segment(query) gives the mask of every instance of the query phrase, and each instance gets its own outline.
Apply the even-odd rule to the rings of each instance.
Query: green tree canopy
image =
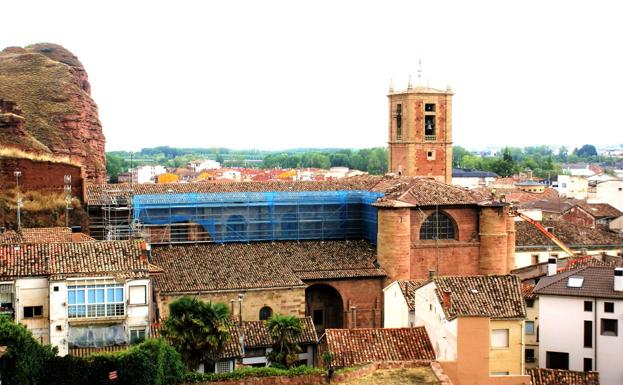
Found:
[[[175,348],[181,355],[184,362],[189,370],[195,370],[202,361],[215,362],[222,350],[229,337],[229,333],[226,323],[229,316],[229,311],[227,305],[220,303],[205,302],[189,296],[185,296],[173,301],[170,305],[169,317],[164,320],[162,330],[163,336],[168,339]]]
[[[300,347],[296,342],[301,335],[303,326],[299,318],[277,314],[276,314],[267,319],[267,327],[273,341],[273,349],[268,355],[269,360],[273,363],[284,366],[288,368],[294,366],[298,360],[298,355],[301,351]]]

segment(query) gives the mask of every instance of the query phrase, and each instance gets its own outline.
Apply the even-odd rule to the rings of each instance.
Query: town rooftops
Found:
[[[532,385],[600,385],[599,372],[583,372],[555,369],[533,368],[531,369],[526,369],[528,375],[530,375]]]
[[[61,279],[67,277],[81,277],[109,275],[122,278],[147,278],[150,271],[156,271],[155,267],[140,257],[142,241],[98,241],[94,242],[74,243],[5,244],[0,246],[0,279],[9,279],[25,277],[48,276],[54,279]]]
[[[489,317],[493,319],[513,319],[524,318],[526,313],[519,278],[513,275],[490,275],[486,276],[457,276],[439,277],[432,280],[436,285],[436,293],[447,319],[451,320],[459,317]],[[449,294],[449,302],[443,297]]]
[[[614,270],[612,267],[596,266],[585,266],[551,276],[542,277],[535,287],[534,292],[538,295],[549,295],[602,298],[623,299],[623,291],[614,291]]]
[[[346,367],[373,362],[384,361],[435,360],[435,353],[425,329],[422,325],[421,327],[403,328],[326,329],[324,337],[325,341],[321,341],[333,356],[332,365],[336,367]]]
[[[67,227],[47,227],[43,228],[22,228],[21,232],[9,231],[0,234],[0,244],[5,243],[52,243],[75,242],[86,242],[95,241],[95,239],[81,232],[73,232],[71,228]]]
[[[86,203],[91,206],[100,206],[130,199],[134,195],[173,194],[203,193],[260,192],[346,191],[352,190],[378,192],[385,195],[385,200],[400,201],[405,204],[419,206],[448,205],[473,205],[483,200],[480,194],[455,186],[448,185],[430,178],[400,177],[391,175],[381,176],[369,176],[365,175],[334,180],[318,181],[284,182],[277,181],[269,182],[239,182],[213,183],[209,181],[199,183],[133,184],[87,185]]]
[[[376,252],[372,245],[362,240],[355,241],[293,241],[241,243],[188,245],[182,246],[156,247],[152,250],[153,262],[164,269],[164,273],[156,279],[156,288],[162,293],[206,292],[233,289],[304,287],[303,280],[309,280],[372,277],[385,277],[385,271],[375,265]]]
[[[244,343],[245,348],[257,348],[270,347],[273,345],[273,341],[268,329],[266,321],[243,321],[242,324]],[[302,333],[294,342],[297,344],[302,345],[317,344],[318,340],[318,337],[313,323],[311,317],[303,317],[305,318],[300,318],[302,327]]]
[[[605,203],[587,203],[583,201],[578,205],[597,219],[610,218],[617,218],[623,216],[623,212],[622,212],[609,204]]]
[[[623,239],[616,234],[608,231],[595,228],[584,227],[567,221],[542,221],[541,224],[547,228],[551,228],[554,235],[569,247],[623,246]],[[550,239],[543,234],[535,226],[523,221],[517,221],[515,225],[516,229],[516,240],[515,242],[517,249],[525,248],[528,249],[536,247],[553,247],[558,250],[558,246]]]

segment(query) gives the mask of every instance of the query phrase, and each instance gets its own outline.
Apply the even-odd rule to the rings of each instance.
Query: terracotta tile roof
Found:
[[[373,264],[376,259],[376,251],[367,241],[284,241],[274,243],[268,242],[186,245],[179,245],[153,248],[152,253],[154,263],[163,269],[164,273],[156,279],[156,287],[163,293],[214,291],[229,289],[240,289],[303,286],[303,280],[340,278],[379,277],[385,276],[385,272]]]
[[[613,268],[616,267],[621,266],[622,262],[616,259],[606,262],[589,255],[583,256],[557,258],[557,273],[563,272],[583,266],[605,266]],[[511,273],[519,276],[522,281],[529,280],[542,277],[547,275],[547,262],[543,262],[523,267],[512,270]]]
[[[362,175],[334,180],[290,182],[281,181],[259,182],[237,182],[215,183],[211,180],[200,183],[143,184],[125,184],[87,185],[87,191],[85,201],[88,205],[101,205],[110,203],[112,197],[121,197],[127,199],[134,195],[196,193],[251,192],[286,191],[327,191],[360,190],[377,192],[385,194],[388,200],[400,201],[406,204],[423,206],[440,205],[468,205],[475,204],[483,200],[482,194],[459,187],[450,185],[428,178]]]
[[[86,242],[95,241],[95,239],[83,233],[72,233],[71,228],[65,227],[48,227],[44,228],[22,228],[21,233],[10,231],[0,234],[0,244],[17,243],[51,243],[74,242]]]
[[[526,369],[528,375],[530,375],[532,385],[600,385],[599,372],[583,372],[555,369],[532,368],[534,369]]]
[[[415,327],[413,328],[339,329],[329,329],[325,330],[326,347],[333,355],[333,367],[347,367],[371,362],[386,361],[435,360],[435,354],[428,336],[424,327]]]
[[[614,270],[612,267],[598,266],[586,266],[571,270],[551,276],[547,276],[540,279],[533,291],[538,295],[552,295],[602,298],[623,299],[623,292],[614,291]],[[570,277],[583,277],[583,282],[581,287],[569,287],[568,282]]]
[[[549,188],[545,188],[543,193],[534,193],[521,190],[518,188],[503,188],[492,186],[476,189],[474,190],[484,195],[489,195],[494,192],[496,197],[500,197],[504,196],[504,201],[511,203],[522,203],[541,200],[548,198],[558,198],[558,193],[555,189]]]
[[[49,276],[55,279],[73,276],[100,276],[104,274],[122,277],[148,277],[149,263],[140,259],[141,249],[141,241],[103,241],[101,242],[69,243],[27,244],[0,245],[0,278],[10,278],[34,276]]]
[[[415,308],[414,297],[415,299],[415,290],[427,282],[427,280],[419,279],[421,280],[398,280],[397,282],[406,301],[408,306],[409,310],[414,310]]]
[[[242,325],[244,342],[245,348],[259,348],[272,346],[273,342],[266,325],[266,321],[243,321]],[[297,344],[302,345],[317,344],[318,339],[314,325],[310,317],[306,317],[304,318],[300,318],[303,328],[301,336],[296,341]]]
[[[614,207],[609,204],[605,203],[590,203],[582,202],[577,204],[584,209],[592,215],[597,219],[608,218],[617,218],[623,216],[623,212],[620,211]]]
[[[535,285],[528,284],[522,283],[521,286],[521,291],[522,295],[525,300],[532,300],[536,298],[537,297],[533,292]]]
[[[519,278],[513,275],[490,275],[486,276],[457,276],[439,277],[432,280],[436,285],[436,293],[441,304],[447,319],[451,320],[457,317],[481,316],[490,317],[494,319],[507,319],[524,318],[526,313]],[[451,304],[449,308],[444,305],[443,292],[451,292]]]
[[[582,201],[573,199],[561,197],[554,197],[547,199],[542,199],[524,202],[519,205],[520,208],[525,209],[539,209],[545,212],[562,213],[577,205]]]
[[[545,228],[549,227],[553,228],[553,234],[569,247],[576,247],[602,245],[623,245],[623,239],[614,233],[604,230],[585,227],[566,221],[542,221],[541,223]],[[534,226],[524,221],[516,221],[516,247],[519,248],[526,246],[551,246],[557,249],[557,245],[543,234]]]

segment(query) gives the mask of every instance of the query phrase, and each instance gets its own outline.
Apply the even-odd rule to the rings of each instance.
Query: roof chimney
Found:
[[[144,262],[148,262],[151,258],[151,245],[144,241],[141,244],[141,249],[140,260]]]
[[[548,258],[547,271],[547,276],[552,276],[556,274],[557,270],[557,262],[556,258],[553,257],[549,257],[551,258]]]
[[[623,268],[619,267],[616,267],[614,271],[614,290],[619,292],[623,291]]]
[[[446,309],[450,310],[452,305],[452,300],[451,291],[447,290],[445,292],[444,290],[442,297],[443,301],[443,305]]]

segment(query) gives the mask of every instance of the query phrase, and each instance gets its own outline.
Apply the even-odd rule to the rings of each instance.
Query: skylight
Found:
[[[584,277],[574,276],[568,278],[568,287],[574,288],[578,288],[582,287],[584,279]]]

